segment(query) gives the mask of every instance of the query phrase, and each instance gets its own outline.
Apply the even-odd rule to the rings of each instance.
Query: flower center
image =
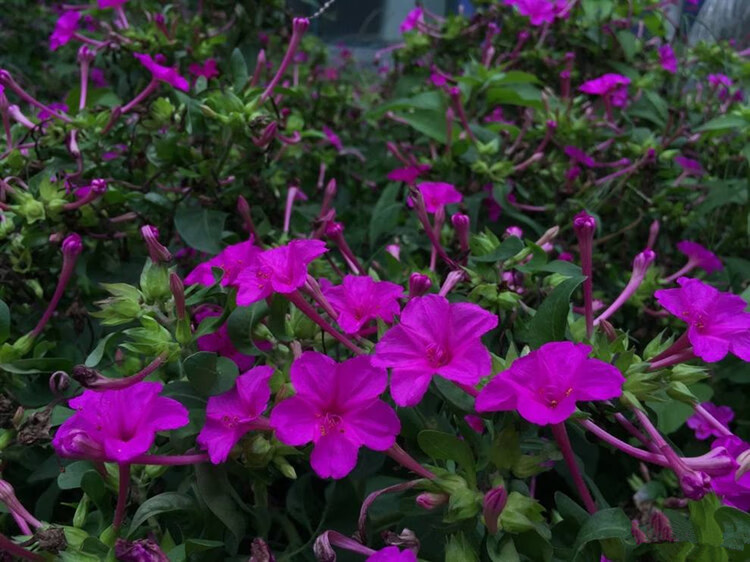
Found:
[[[332,413],[326,413],[319,416],[319,428],[321,436],[325,436],[329,433],[337,431],[340,433],[346,432],[342,426],[343,419],[340,415]]]
[[[238,416],[233,416],[225,415],[221,418],[221,422],[224,427],[228,429],[235,429],[240,422]]]
[[[447,364],[451,361],[451,356],[450,351],[439,344],[432,343],[427,346],[426,351],[427,360],[431,366],[436,368],[441,367]]]
[[[539,389],[538,393],[541,399],[549,408],[554,409],[558,406],[561,401],[569,397],[573,390],[572,387],[568,387],[562,394],[559,387],[551,386],[546,386]]]
[[[264,267],[265,268],[259,268],[256,272],[256,281],[257,285],[260,289],[264,288],[266,284],[271,277],[269,269]]]

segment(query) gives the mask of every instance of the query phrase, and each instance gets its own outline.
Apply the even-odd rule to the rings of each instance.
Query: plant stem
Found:
[[[574,454],[567,432],[564,422],[551,425],[552,432],[562,453],[564,459],[583,503],[589,513],[593,514],[597,512],[597,507],[586,485]]]
[[[115,530],[119,531],[124,518],[130,481],[130,463],[118,463],[119,480],[117,501],[113,523]]]

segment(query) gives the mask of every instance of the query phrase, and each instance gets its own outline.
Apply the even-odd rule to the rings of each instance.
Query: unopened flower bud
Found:
[[[339,222],[329,222],[326,226],[325,233],[328,237],[334,240],[341,236],[343,234],[344,228],[343,224]]]
[[[398,261],[400,261],[400,246],[397,244],[388,244],[390,245],[386,245],[385,250]]]
[[[267,543],[262,538],[256,538],[252,541],[250,553],[251,555],[248,562],[274,562],[275,559],[271,550]]]
[[[690,470],[682,473],[679,477],[680,485],[685,496],[689,499],[697,501],[701,499],[711,491],[711,478],[706,473]]]
[[[656,253],[650,249],[646,249],[635,256],[633,263],[633,277],[639,276],[638,277],[644,276],[650,266],[656,258]]]
[[[88,64],[93,61],[96,56],[96,52],[91,49],[86,45],[82,45],[78,50],[77,55],[77,60],[79,64]]]
[[[122,562],[168,562],[169,560],[157,543],[149,539],[144,539],[131,542],[121,538],[118,538],[115,543],[115,555],[118,560]]]
[[[573,222],[573,227],[578,237],[590,237],[592,238],[597,226],[596,219],[585,211],[582,211],[576,215]]]
[[[170,289],[174,299],[176,312],[178,319],[182,320],[185,316],[186,311],[185,302],[184,283],[178,274],[171,272],[169,277]]]
[[[70,384],[70,377],[66,372],[62,371],[56,371],[50,376],[49,383],[49,387],[51,392],[56,395],[61,395],[69,388]]]
[[[510,226],[506,228],[505,233],[506,236],[511,237],[523,238],[523,229],[518,226],[513,225],[515,226]]]
[[[432,286],[432,282],[428,276],[418,273],[414,273],[410,276],[409,283],[409,297],[412,298],[420,297],[429,291]]]
[[[486,493],[483,500],[483,514],[488,531],[492,534],[498,533],[498,519],[508,500],[508,492],[502,485]]]
[[[447,503],[450,498],[447,494],[427,492],[423,492],[417,496],[415,500],[417,505],[423,509],[428,510],[432,510]]]
[[[141,233],[146,243],[147,248],[151,261],[155,264],[157,264],[171,261],[172,256],[168,249],[159,242],[159,230],[155,227],[150,225],[141,226]]]
[[[467,252],[469,249],[470,221],[469,216],[461,213],[457,213],[451,216],[451,221],[456,231],[456,233],[462,252]]]
[[[76,257],[82,252],[83,246],[81,238],[78,234],[72,233],[66,237],[63,241],[62,246],[62,252],[64,256],[69,257]]]

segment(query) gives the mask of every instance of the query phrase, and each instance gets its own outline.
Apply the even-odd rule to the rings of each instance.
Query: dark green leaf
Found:
[[[493,251],[485,255],[479,256],[471,256],[470,259],[475,262],[499,262],[504,261],[514,256],[524,248],[523,242],[519,238],[512,236],[505,240]]]
[[[229,316],[227,320],[227,332],[233,345],[241,352],[247,354],[257,353],[257,348],[254,343],[252,335],[254,329],[258,322],[269,314],[269,308],[265,301],[261,300],[249,306],[243,307],[237,307]]]
[[[216,466],[204,463],[195,466],[197,489],[202,500],[213,514],[229,529],[239,542],[244,535],[246,527],[245,519],[239,507],[233,498],[234,494],[230,492],[231,487],[226,474],[226,469],[222,466]]]
[[[476,480],[474,456],[468,444],[457,437],[449,434],[433,430],[423,430],[418,434],[417,439],[419,445],[422,450],[433,459],[442,460],[453,460],[462,468],[466,471],[471,487]]]
[[[574,548],[574,561],[579,559],[585,547],[592,541],[610,539],[617,539],[620,541],[633,541],[631,533],[631,521],[622,509],[618,508],[612,508],[598,511],[584,522],[578,534]]]
[[[745,559],[750,559],[750,514],[732,507],[724,506],[716,510],[714,515],[715,519],[720,526],[723,532],[723,546],[730,549],[742,551],[749,556]]]
[[[207,397],[225,392],[231,388],[238,375],[238,367],[230,360],[210,352],[197,352],[184,360],[183,368],[190,383],[200,395]]]
[[[398,184],[390,184],[384,189],[379,198],[372,211],[369,227],[369,233],[370,247],[373,248],[376,244],[380,236],[386,233],[392,232],[398,223],[399,216],[402,205],[397,199],[400,188]]]
[[[191,511],[196,510],[197,506],[193,498],[185,494],[174,492],[165,492],[148,499],[139,506],[134,516],[127,535],[131,535],[144,522],[148,519],[164,513],[168,513],[178,511]]]
[[[234,89],[239,92],[243,89],[248,80],[248,71],[245,59],[239,48],[235,48],[232,52],[230,59],[230,68],[234,86]]]
[[[221,239],[225,221],[228,215],[223,212],[200,208],[188,208],[184,207],[177,210],[175,217],[175,226],[179,234],[188,245],[197,250],[211,254],[218,254],[221,250]]]
[[[408,112],[396,112],[396,115],[407,123],[417,131],[429,137],[442,144],[446,144],[446,133],[447,129],[444,112],[431,110],[418,109]]]
[[[548,342],[564,340],[566,329],[571,296],[573,292],[583,281],[585,277],[572,277],[559,284],[545,300],[523,330],[523,338],[533,348],[537,348]]]
[[[7,339],[10,333],[10,311],[8,307],[4,301],[0,300],[0,344],[4,343]]]

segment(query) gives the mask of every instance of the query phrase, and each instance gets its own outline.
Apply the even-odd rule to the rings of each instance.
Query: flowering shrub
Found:
[[[688,47],[655,0],[481,0],[474,15],[442,17],[416,6],[401,24],[402,41],[377,53],[374,69],[357,64],[345,46],[329,50],[308,31],[326,8],[308,17],[290,17],[278,0],[176,2],[109,0],[77,5],[7,0],[0,58],[0,475],[0,554],[26,560],[364,560],[377,561],[616,560],[748,560],[750,528],[750,437],[743,399],[750,376],[748,185],[750,114],[742,93],[750,72],[745,56],[726,43]]]

